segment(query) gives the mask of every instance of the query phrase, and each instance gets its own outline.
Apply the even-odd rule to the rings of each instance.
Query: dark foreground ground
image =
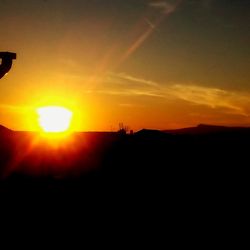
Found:
[[[131,234],[139,243],[146,242],[155,234],[157,238],[161,237],[166,244],[166,238],[170,238],[177,244],[186,244],[190,240],[198,246],[201,240],[203,245],[209,243],[214,246],[210,239],[220,240],[222,245],[226,242],[231,242],[230,232],[234,238],[237,232],[243,235],[248,212],[249,188],[249,169],[250,129],[240,128],[228,128],[205,126],[200,126],[195,128],[173,131],[162,131],[143,130],[131,135],[127,135],[116,133],[75,133],[66,141],[53,144],[35,133],[15,132],[0,127],[0,210],[1,220],[6,218],[8,226],[10,218],[16,223],[11,229],[11,233],[21,217],[21,232],[29,217],[34,224],[31,229],[43,224],[47,230],[52,230],[51,225],[55,224],[57,229],[71,231],[75,226],[69,227],[64,226],[68,221],[78,223],[77,231],[81,233],[84,226],[95,235],[98,228],[102,236],[111,226],[112,230],[111,239],[122,236],[121,244],[125,243]],[[157,245],[158,241],[153,240],[153,247]],[[125,233],[119,232],[121,228]]]
[[[33,133],[19,132],[14,132],[1,127],[0,136],[0,190],[1,194],[25,196],[37,194],[49,196],[58,195],[78,196],[82,197],[110,195],[118,197],[124,195],[138,199],[151,197],[153,200],[159,196],[167,199],[171,197],[184,197],[188,199],[207,196],[213,196],[219,200],[231,195],[241,195],[240,191],[246,188],[246,174],[249,167],[250,129],[246,128],[227,128],[202,125],[194,128],[172,131],[161,131],[143,130],[131,135],[127,135],[116,133],[75,133],[67,141],[61,141],[55,146]]]

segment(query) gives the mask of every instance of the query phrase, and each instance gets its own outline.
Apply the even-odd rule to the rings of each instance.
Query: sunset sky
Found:
[[[48,105],[57,105],[67,107],[74,112],[74,129],[79,130],[117,130],[120,121],[135,130],[143,128],[164,129],[192,126],[201,123],[231,125],[250,125],[250,0],[174,0],[170,1],[154,0],[0,0],[0,51],[11,51],[17,53],[17,57],[9,74],[0,80],[0,124],[15,130],[37,130],[37,108]]]

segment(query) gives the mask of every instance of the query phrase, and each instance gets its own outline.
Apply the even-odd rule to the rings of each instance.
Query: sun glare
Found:
[[[39,116],[38,122],[43,131],[49,133],[60,133],[68,131],[69,129],[73,113],[69,110],[63,107],[55,106],[48,106],[46,107],[42,107],[37,109],[37,112]]]

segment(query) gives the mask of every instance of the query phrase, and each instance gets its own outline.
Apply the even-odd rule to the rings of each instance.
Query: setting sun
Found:
[[[49,106],[47,107],[42,107],[37,109],[37,112],[39,116],[39,124],[43,131],[46,132],[51,133],[55,133],[66,132],[69,128],[70,126],[73,113],[69,110],[63,107],[55,106]]]

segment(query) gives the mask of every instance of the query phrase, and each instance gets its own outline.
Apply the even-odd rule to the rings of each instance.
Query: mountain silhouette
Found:
[[[171,130],[163,130],[162,132],[179,135],[186,135],[184,134],[194,135],[211,134],[216,133],[235,132],[250,132],[250,128],[248,127],[233,127],[221,126],[211,125],[201,124],[195,127],[184,128]]]

